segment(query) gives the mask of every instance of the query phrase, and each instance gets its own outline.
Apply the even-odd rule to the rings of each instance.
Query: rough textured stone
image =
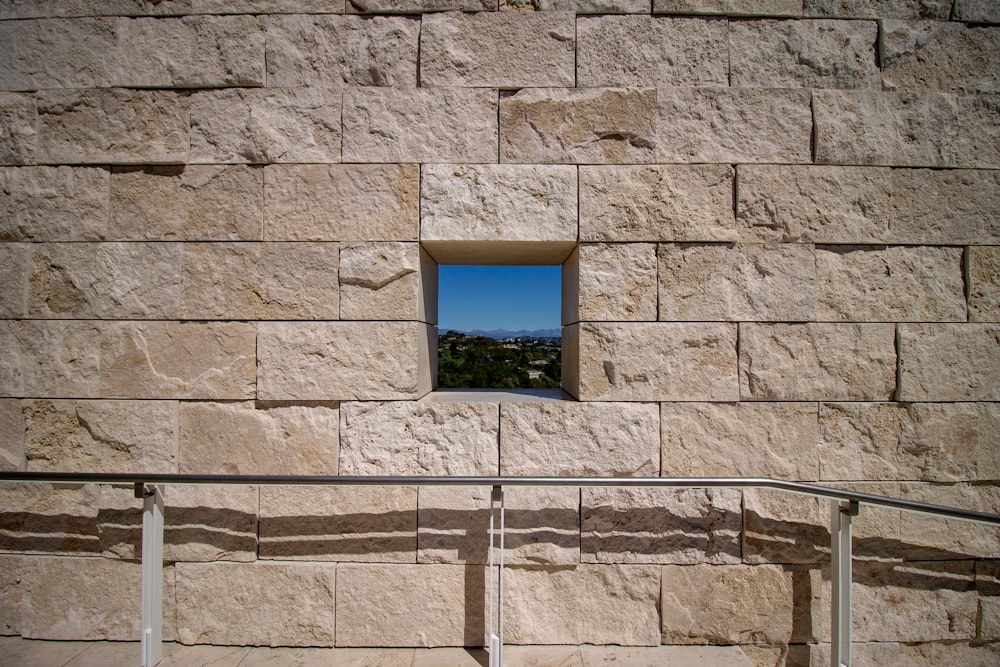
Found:
[[[437,313],[425,303],[425,294],[433,291],[428,285],[434,282],[434,262],[426,257],[417,243],[382,242],[345,244],[340,249],[340,318],[347,320],[405,320],[434,321]],[[422,262],[428,270],[427,276],[422,270]]]
[[[595,563],[737,563],[741,561],[740,535],[742,528],[742,496],[738,490],[646,488],[641,489],[583,488],[581,503],[581,548],[583,561]]]
[[[1000,128],[1000,97],[991,95],[963,96],[944,93],[917,94],[868,91],[816,91],[812,100],[815,122],[815,154],[817,163],[934,167],[954,167],[995,168],[1000,166],[1000,142],[996,141]]]
[[[1000,369],[1000,325],[992,324],[900,324],[899,332],[900,379],[898,401],[956,401],[971,400],[994,401],[1000,400],[1000,385],[996,382]]]
[[[6,45],[0,57],[0,88],[7,90],[33,90],[59,88],[102,88],[114,84],[112,70],[117,61],[118,21],[113,18],[83,18],[71,20],[58,19],[48,20],[7,21],[0,23],[0,43]]]
[[[743,495],[744,529],[742,535],[742,554],[744,562],[751,564],[828,564],[830,559],[830,502],[824,499],[765,489],[745,489]],[[898,544],[899,525],[897,512],[887,513],[866,506],[862,516],[865,522],[871,522],[874,515],[889,515],[880,525],[889,529],[880,534],[884,541]],[[866,541],[859,533],[857,524],[852,524],[853,556],[858,559],[871,556]]]
[[[103,243],[99,244],[42,244],[34,246],[28,296],[28,305],[31,316],[40,318],[163,319],[177,316],[181,292],[181,245],[173,243],[151,244],[125,243]]]
[[[962,267],[962,248],[906,247],[876,247],[828,246],[816,248],[817,318],[822,321],[966,321],[965,288]]]
[[[650,13],[650,0],[499,0],[499,11],[573,11],[579,14],[593,14]]]
[[[804,15],[809,16],[844,18],[895,18],[912,19],[919,18],[948,19],[952,8],[952,0],[860,0],[802,0]]]
[[[591,89],[526,88],[500,101],[500,157],[502,162],[587,163],[648,163],[654,161],[656,146],[656,90],[650,89],[596,88]]]
[[[661,403],[662,454],[660,475],[673,477],[752,476],[794,480],[819,480],[819,459],[815,444],[818,438],[816,405],[800,403],[759,403],[747,402],[734,404],[712,403]]]
[[[419,223],[419,171],[416,165],[271,165],[264,170],[265,218],[265,235],[268,240],[289,241],[406,241],[417,240]]]
[[[729,32],[729,51],[731,59],[730,81],[732,86],[771,88],[882,88],[876,58],[877,23],[873,22],[830,20],[772,21],[748,20],[731,22]]]
[[[968,284],[968,298],[969,320],[980,322],[1000,322],[1000,246],[973,246],[966,250],[967,269],[965,273]]]
[[[978,633],[980,638],[993,639],[1000,637],[1000,564],[996,561],[981,561],[976,564],[976,586],[979,597],[980,613],[981,617]]]
[[[896,386],[896,372],[895,327],[890,324],[758,324],[740,324],[740,393],[743,400],[893,400]]]
[[[261,171],[247,166],[190,165],[185,167],[116,168],[112,171],[110,181],[110,199],[107,237],[112,240],[129,241],[152,240],[210,241],[217,240],[259,240],[262,234],[263,180]]]
[[[334,646],[335,628],[333,608],[335,596],[335,566],[331,564],[281,563],[258,562],[251,564],[219,563],[180,563],[176,564],[178,640],[186,644],[268,645],[273,646],[303,645]]]
[[[949,642],[897,643],[867,643],[855,642],[852,651],[855,662],[890,667],[900,667],[930,666],[946,664],[960,664],[967,667],[992,667],[1000,658],[1000,644],[974,641],[966,642],[947,641]],[[810,648],[812,664],[821,665],[831,662],[828,645],[817,645]]]
[[[570,12],[548,12],[523,15],[493,12],[467,13],[431,13],[423,16],[420,25],[420,80],[422,86],[457,86],[507,88],[520,88],[530,86],[575,86],[575,15]]]
[[[746,241],[840,243],[877,243],[886,241],[893,232],[891,200],[893,191],[890,170],[871,167],[798,166],[784,165],[738,165],[737,170],[737,205],[736,222],[740,239]]]
[[[729,85],[729,46],[727,42],[727,22],[718,20],[687,18],[655,18],[648,16],[605,16],[578,19],[577,85],[583,87],[620,86],[662,86]]]
[[[36,95],[30,94],[0,92],[0,164],[11,165],[33,164],[36,160],[38,116],[36,108]]]
[[[489,89],[440,88],[430,89],[393,89],[358,88],[345,91],[343,105],[343,155],[346,162],[497,162],[497,144],[498,130],[496,90]]]
[[[656,160],[662,162],[772,162],[803,163],[812,161],[811,148],[812,119],[809,90],[701,88],[659,88],[657,92],[658,116]]]
[[[106,169],[83,167],[22,167],[18,168],[0,168],[0,241],[96,241],[105,238],[107,224],[109,175]]]
[[[260,491],[260,558],[284,560],[321,560],[379,562],[415,562],[417,546],[417,487],[279,487],[265,486]]]
[[[989,243],[1000,244],[1000,171],[905,169],[892,169],[890,175],[892,193],[891,230],[890,237],[894,242],[921,244],[927,243],[960,245]]]
[[[962,559],[1000,558],[1000,530],[995,526],[987,526],[959,520],[949,520],[912,513],[902,513],[900,524],[900,533],[903,539],[895,555],[908,560],[938,560],[951,561]],[[995,485],[902,483],[891,495],[920,502],[963,508],[994,514],[1000,513],[1000,492]]]
[[[453,565],[347,564],[338,566],[336,606],[338,646],[482,646],[484,641],[485,575],[481,567]]]
[[[272,16],[267,19],[267,82],[269,86],[290,88],[319,86],[337,88],[349,85],[411,87],[417,84],[418,37],[422,22],[407,18],[340,16],[297,13],[289,16]]]
[[[345,13],[345,0],[303,0],[290,4],[284,0],[175,0],[175,4],[190,1],[194,13],[226,14],[231,13],[279,14],[288,13],[297,14],[301,13],[334,14]],[[139,0],[145,2],[149,0]]]
[[[255,327],[250,324],[234,322],[219,323],[169,322],[115,322],[104,324],[101,342],[100,385],[102,395],[108,397],[141,398],[229,399],[253,398],[255,393]]]
[[[327,88],[311,87],[307,88],[232,89],[198,92],[191,96],[191,163],[341,162],[341,92]]]
[[[3,290],[0,294],[0,317],[9,318],[20,318],[28,315],[28,288],[30,272],[32,247],[28,244],[16,243],[0,243],[0,285],[3,285]]]
[[[1000,9],[990,0],[955,0],[954,5],[954,15],[956,20],[972,22],[993,23],[1000,23]]]
[[[813,249],[810,245],[788,244],[756,245],[743,244],[719,245],[660,244],[658,249],[659,283],[659,319],[666,321],[722,320],[727,321],[811,321],[816,317],[816,268]]]
[[[424,324],[411,322],[309,322],[305,323],[263,323],[259,325],[257,356],[259,369],[258,393],[260,398],[271,400],[385,400],[418,398],[431,390],[429,362],[429,331]]]
[[[734,170],[728,165],[692,165],[684,166],[585,166],[579,168],[580,190],[580,240],[599,241],[732,241],[737,237],[733,222],[733,192]]]
[[[1000,93],[1000,72],[996,66],[995,55],[1000,48],[1000,29],[980,26],[972,27],[960,23],[936,21],[905,21],[886,19],[881,22],[879,50],[883,87],[887,90],[921,91],[942,90],[969,93]]]
[[[593,321],[607,320],[614,321],[641,320],[652,321],[656,319],[657,309],[657,271],[656,248],[655,244],[584,244],[579,247],[579,288],[578,308],[580,320]]]
[[[391,13],[416,14],[425,12],[446,11],[497,11],[497,0],[348,0],[345,12],[363,14],[367,13],[382,14]]]
[[[0,470],[20,471],[25,469],[26,462],[25,453],[25,428],[20,403],[17,399],[0,399]]]
[[[595,644],[618,643],[625,645],[659,645],[658,629],[659,567],[646,565],[580,565],[573,568],[522,567],[508,569],[505,573],[505,641],[517,644],[561,643],[566,644]]]
[[[659,423],[657,406],[653,404],[558,402],[554,403],[511,403],[502,405],[500,415],[500,474],[515,476],[551,475],[556,476],[652,476],[656,474],[659,461]]]
[[[498,405],[489,403],[417,403],[413,402],[353,403],[342,404],[341,451],[340,473],[344,475],[497,475],[498,443]]]
[[[190,99],[186,92],[146,90],[113,89],[45,90],[38,93],[38,158],[40,162],[62,163],[145,164],[186,162],[189,155],[189,137]]]
[[[93,397],[99,394],[100,350],[101,330],[95,324],[79,321],[28,321],[0,320],[0,347],[4,352],[0,359],[0,396],[60,397],[64,396]]]
[[[746,15],[757,16],[801,16],[803,0],[653,0],[653,14],[697,14],[742,16]]]
[[[251,562],[257,559],[258,547],[258,513],[260,498],[258,487],[239,485],[214,486],[206,485],[174,485],[165,490],[164,533],[164,557],[166,561],[199,562],[226,561]],[[130,556],[136,558],[141,557],[141,551]]]
[[[179,469],[181,473],[208,474],[336,475],[338,470],[338,445],[339,413],[335,404],[318,404],[300,405],[262,402],[218,403],[183,402],[180,406],[179,427]]]
[[[579,646],[585,665],[623,667],[647,667],[651,665],[671,665],[677,667],[697,667],[701,665],[711,665],[715,667],[755,667],[791,665],[803,648],[808,652],[808,647],[762,646],[753,645],[731,646],[700,646],[667,645],[655,647]],[[505,656],[510,651],[505,646]]]

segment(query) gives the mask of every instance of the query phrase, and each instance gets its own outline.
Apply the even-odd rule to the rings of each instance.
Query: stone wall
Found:
[[[0,21],[0,466],[29,471],[395,475],[769,476],[998,512],[1000,504],[1000,10],[990,0],[500,0],[173,0],[2,0]],[[508,492],[507,642],[516,644],[739,645],[739,664],[824,664],[830,640],[827,503],[769,492],[516,488]],[[165,634],[184,643],[326,646],[458,646],[484,643],[488,488],[168,488]],[[52,639],[137,639],[140,517],[130,488],[0,486],[0,633]],[[1000,650],[1000,531],[865,507],[856,527],[855,631],[861,657],[878,664],[990,664]],[[437,265],[515,261],[564,265],[564,385],[573,400],[544,403],[434,401]]]

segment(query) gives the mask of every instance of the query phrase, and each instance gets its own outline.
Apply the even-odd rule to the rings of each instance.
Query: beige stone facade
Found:
[[[31,471],[318,475],[766,476],[998,512],[1000,502],[1000,10],[989,0],[178,0],[0,0],[0,468]],[[632,650],[685,664],[814,665],[829,663],[829,510],[825,502],[755,490],[509,489],[507,500],[506,641],[548,647],[509,655],[528,664],[603,664]],[[489,487],[303,488],[167,488],[164,600],[167,638],[188,644],[362,648],[482,646],[486,635]],[[0,485],[0,634],[52,640],[138,639],[140,514],[130,488]],[[865,507],[856,522],[855,627],[858,659],[886,665],[995,664],[1000,640],[1000,530]],[[562,265],[563,400],[539,403],[492,399],[445,402],[435,397],[438,266],[500,263]]]

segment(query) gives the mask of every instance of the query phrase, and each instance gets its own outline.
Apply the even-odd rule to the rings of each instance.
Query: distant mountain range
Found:
[[[561,338],[561,329],[552,329],[522,330],[512,331],[500,329],[488,331],[480,330],[464,331],[450,329],[445,331],[454,331],[468,335],[477,336],[483,336],[495,339],[501,339],[519,337],[550,338]]]

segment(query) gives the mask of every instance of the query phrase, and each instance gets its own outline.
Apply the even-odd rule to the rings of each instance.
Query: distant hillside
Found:
[[[468,335],[475,336],[483,336],[495,339],[500,339],[521,337],[522,338],[561,338],[561,329],[518,330],[514,331],[500,329],[488,331],[480,330],[465,331],[448,329],[444,331],[454,331]]]

